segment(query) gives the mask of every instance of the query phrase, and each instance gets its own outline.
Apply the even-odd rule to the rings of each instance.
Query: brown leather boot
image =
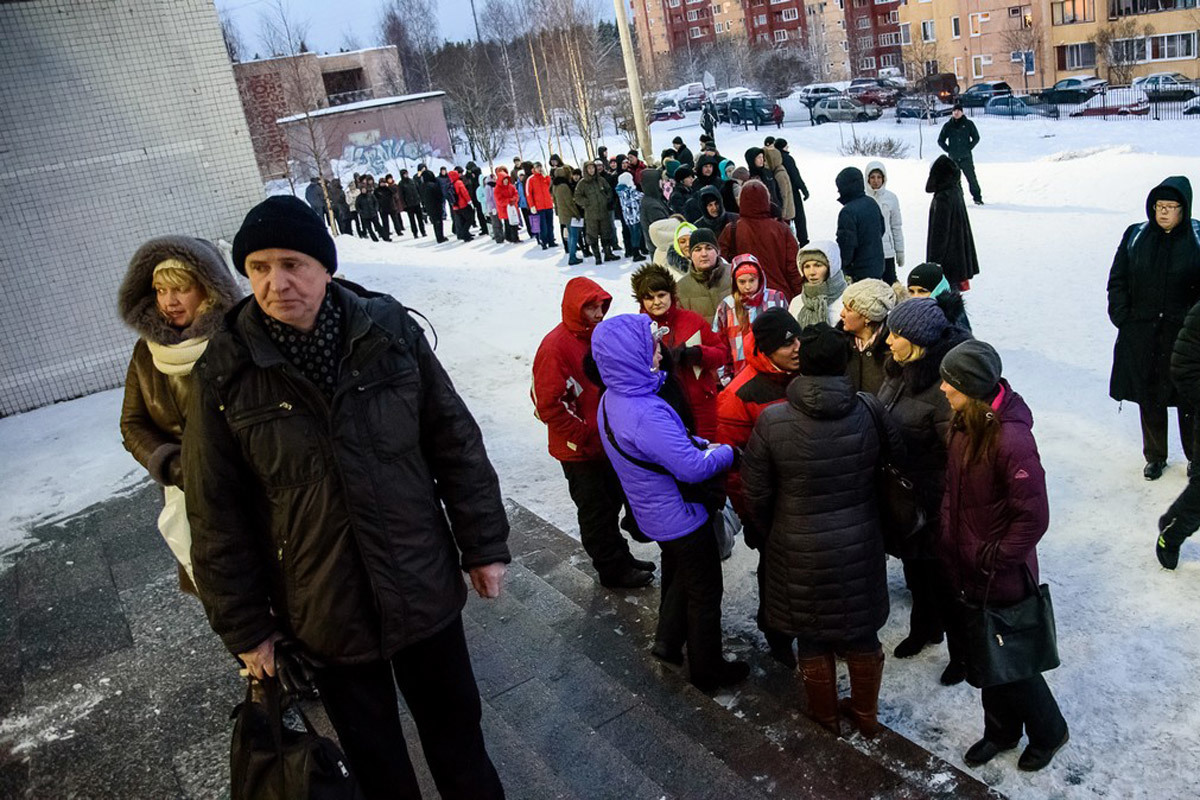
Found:
[[[884,652],[880,649],[869,653],[849,653],[845,655],[850,679],[851,694],[849,706],[850,716],[861,734],[868,739],[874,738],[882,730],[877,718],[878,702],[884,663]]]
[[[808,716],[813,720],[837,736],[841,735],[838,713],[836,669],[836,661],[832,652],[820,656],[798,659],[798,670],[803,680],[808,706]]]

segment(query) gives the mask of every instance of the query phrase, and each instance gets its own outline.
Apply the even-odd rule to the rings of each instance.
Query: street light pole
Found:
[[[635,122],[638,141],[642,159],[648,161],[653,157],[652,145],[643,104],[641,85],[630,33],[625,5],[625,0],[613,0],[622,50],[627,81],[627,88],[630,94],[631,106]]]

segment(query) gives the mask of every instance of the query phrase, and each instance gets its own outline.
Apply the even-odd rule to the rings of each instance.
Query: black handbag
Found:
[[[883,410],[877,398],[865,391],[857,393],[872,417],[879,437],[881,453],[877,471],[876,492],[886,553],[898,556],[903,555],[909,550],[908,541],[927,524],[927,516],[917,496],[915,486],[895,464],[889,438],[882,418]]]
[[[296,730],[284,725],[284,693],[278,680],[268,678],[261,681],[250,680],[245,700],[230,715],[235,721],[231,745],[231,800],[365,800],[363,795],[344,755],[333,741],[318,734],[297,703],[292,706],[305,730]]]
[[[1060,665],[1053,608],[1048,584],[1036,585],[1027,565],[1022,570],[1034,592],[1020,602],[1004,608],[989,607],[987,602],[992,579],[990,575],[982,604],[978,606],[967,604],[965,614],[965,645],[967,660],[966,682],[978,689],[1016,682],[1056,668]]]

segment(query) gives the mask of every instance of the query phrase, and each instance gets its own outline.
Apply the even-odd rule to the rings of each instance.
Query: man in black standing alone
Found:
[[[962,105],[957,102],[953,107],[951,119],[944,124],[938,139],[939,146],[953,159],[967,179],[969,190],[975,204],[983,205],[981,189],[975,173],[972,151],[981,139],[974,122],[964,115]]]

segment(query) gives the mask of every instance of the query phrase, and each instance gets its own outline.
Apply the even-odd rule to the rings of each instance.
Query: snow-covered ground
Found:
[[[982,136],[975,163],[988,205],[969,209],[983,272],[967,299],[975,334],[999,347],[1011,384],[1028,399],[1050,484],[1052,525],[1039,550],[1045,578],[1054,593],[1063,666],[1047,676],[1071,726],[1071,741],[1045,773],[1020,774],[1010,753],[976,772],[981,778],[1013,798],[1196,797],[1200,791],[1193,755],[1200,750],[1200,683],[1193,672],[1200,659],[1200,543],[1188,542],[1178,572],[1162,572],[1153,556],[1156,518],[1184,486],[1184,462],[1175,441],[1167,474],[1155,484],[1143,481],[1136,407],[1120,408],[1106,397],[1113,333],[1105,315],[1105,279],[1123,227],[1144,218],[1145,193],[1166,175],[1200,176],[1199,121],[1011,120],[976,116]],[[542,335],[557,323],[562,286],[573,275],[590,275],[614,294],[613,314],[633,311],[626,262],[568,268],[560,249],[544,253],[533,244],[497,245],[485,238],[439,246],[406,236],[390,244],[340,237],[339,255],[345,277],[393,294],[429,317],[439,336],[439,355],[481,423],[505,493],[572,533],[577,527],[560,468],[546,453],[544,427],[533,417],[529,391],[531,360]],[[57,519],[142,481],[142,473],[121,448],[117,424],[121,392],[113,391],[0,421],[0,549],[18,547],[30,523]],[[887,661],[880,712],[885,723],[956,764],[983,728],[977,691],[966,685],[945,689],[936,682],[946,657],[941,647],[910,661]],[[837,155],[852,133],[849,126],[809,127],[806,122],[783,127],[813,197],[806,206],[813,239],[832,238],[838,210],[833,178],[842,167],[868,160]],[[894,136],[912,144],[911,158],[889,162],[890,186],[903,205],[909,267],[923,258],[928,198],[923,190],[938,128],[886,120],[855,126],[857,135]],[[740,545],[726,565],[726,628],[752,631],[754,556]],[[892,564],[893,614],[882,634],[888,653],[905,633],[909,605],[898,567]],[[735,160],[774,129],[734,133],[722,126],[716,141]],[[659,148],[678,133],[694,144],[699,132],[691,119],[652,126]],[[625,150],[624,141],[612,137],[610,149]],[[924,161],[917,158],[918,137],[924,140]]]

